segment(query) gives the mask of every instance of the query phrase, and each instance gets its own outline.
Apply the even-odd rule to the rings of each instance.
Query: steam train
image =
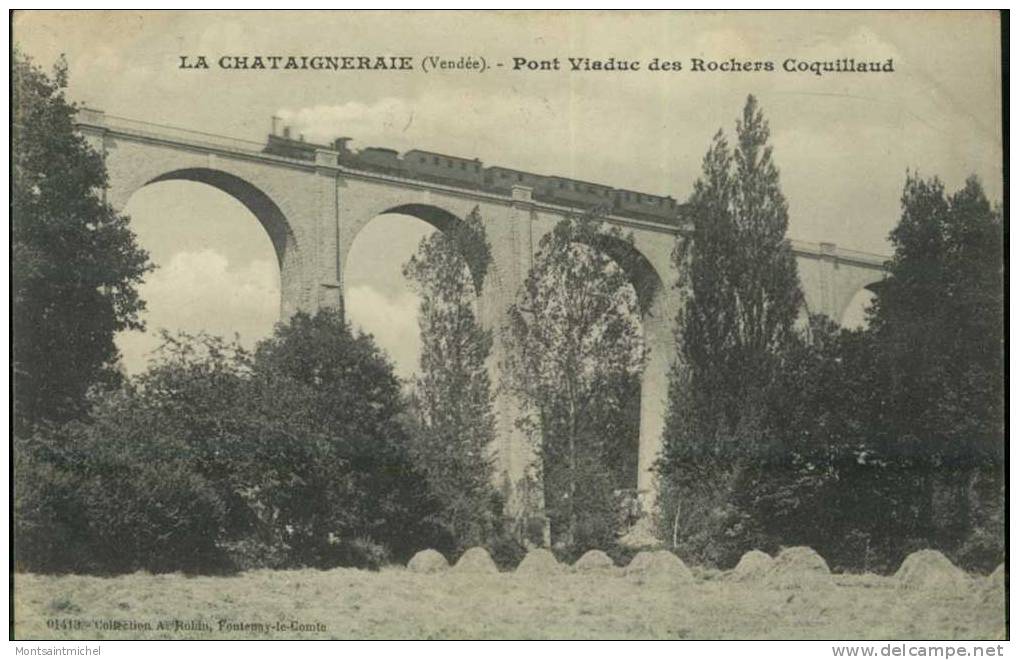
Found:
[[[284,128],[284,135],[270,135],[263,152],[294,159],[314,161],[316,149],[328,149],[338,152],[337,163],[344,167],[433,182],[439,184],[509,195],[514,185],[531,187],[533,200],[587,210],[595,208],[607,209],[614,214],[674,225],[679,224],[683,205],[671,197],[654,195],[556,176],[547,176],[496,166],[487,167],[479,160],[414,149],[402,154],[389,148],[369,147],[355,151],[348,147],[349,138],[339,138],[330,145],[318,145],[292,138]]]

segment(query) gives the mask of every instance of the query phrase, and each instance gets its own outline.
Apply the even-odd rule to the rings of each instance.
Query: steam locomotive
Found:
[[[481,161],[416,149],[408,151],[401,156],[396,150],[379,147],[369,147],[354,151],[348,147],[349,138],[337,138],[332,145],[318,145],[292,138],[285,128],[283,135],[270,135],[263,152],[299,160],[314,161],[316,149],[328,149],[338,152],[337,163],[341,166],[458,187],[510,195],[514,184],[532,188],[532,197],[538,201],[587,210],[594,208],[610,209],[614,214],[674,225],[679,225],[683,205],[671,197],[654,195],[556,176],[547,176],[496,166],[485,167]]]

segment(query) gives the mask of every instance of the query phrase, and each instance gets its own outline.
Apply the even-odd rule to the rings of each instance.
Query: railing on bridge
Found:
[[[829,256],[838,260],[876,268],[884,268],[888,257],[873,253],[843,248],[831,243],[825,243],[811,242],[792,239],[790,243],[794,252],[814,256]]]
[[[109,131],[165,140],[173,140],[199,146],[251,153],[260,153],[264,148],[264,143],[250,140],[235,138],[162,124],[112,115],[104,114],[103,126]]]
[[[837,248],[837,256],[842,259],[861,262],[870,263],[876,265],[883,266],[888,261],[889,257],[867,252],[843,248]]]

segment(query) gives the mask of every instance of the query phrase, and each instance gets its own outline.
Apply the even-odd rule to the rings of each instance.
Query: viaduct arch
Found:
[[[443,231],[478,206],[491,247],[491,261],[479,293],[479,318],[485,327],[494,330],[493,368],[502,361],[504,346],[499,338],[506,311],[531,267],[540,237],[577,210],[534,198],[531,187],[515,184],[508,195],[342,166],[336,151],[316,147],[313,161],[263,152],[264,144],[111,116],[97,110],[81,109],[77,119],[78,132],[104,157],[109,177],[106,199],[120,211],[134,192],[146,184],[170,180],[189,180],[211,185],[235,197],[251,211],[266,230],[276,251],[281,273],[281,317],[286,318],[296,312],[342,306],[342,275],[355,237],[369,221],[387,212],[414,216]],[[649,358],[642,377],[638,488],[647,502],[654,502],[655,485],[651,469],[661,447],[668,373],[671,364],[675,320],[682,302],[672,283],[677,279],[670,255],[677,236],[683,237],[686,228],[611,214],[604,219],[634,236],[633,245],[608,238],[590,247],[605,251],[625,269],[638,295]],[[840,321],[857,291],[884,278],[883,257],[839,249],[831,243],[811,244],[792,241],[808,308]],[[518,405],[502,393],[496,399],[498,482],[508,496],[510,510],[522,510],[518,487],[533,459],[528,443],[514,424]],[[481,277],[470,264],[476,283]]]
[[[260,189],[243,178],[220,169],[200,168],[186,168],[166,172],[142,183],[139,187],[166,181],[192,181],[214,187],[238,200],[255,216],[267,234],[273,246],[280,272],[281,290],[281,302],[280,317],[290,317],[298,308],[291,303],[300,296],[300,283],[302,275],[298,246],[292,230],[284,214],[274,201]],[[126,187],[119,191],[118,199],[114,203],[118,210],[123,208],[130,196],[137,188]]]

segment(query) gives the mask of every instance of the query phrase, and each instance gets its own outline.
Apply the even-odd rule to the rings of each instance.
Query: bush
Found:
[[[496,535],[486,546],[492,558],[499,569],[505,571],[515,569],[523,559],[527,552],[526,548],[519,540],[516,535],[511,533],[507,525],[507,531]]]
[[[169,338],[159,363],[122,389],[93,396],[91,419],[16,442],[15,559],[20,570],[116,573],[139,570],[217,572],[228,569],[351,566],[377,568],[392,558],[402,561],[441,535],[432,522],[437,509],[424,481],[409,462],[400,414],[399,382],[369,336],[353,336],[336,313],[325,311],[314,317],[299,314],[259,346],[254,356],[212,337]]]
[[[13,439],[13,467],[16,477],[13,484],[13,554],[15,570],[48,573],[80,570],[88,536],[85,505],[78,496],[79,479],[76,473],[60,464],[49,450],[54,444],[39,434],[28,439],[15,435]]]
[[[40,572],[90,572],[108,574],[144,569],[153,572],[223,570],[227,564],[216,543],[226,512],[220,498],[205,478],[195,472],[185,449],[155,429],[143,438],[127,432],[131,426],[112,423],[111,415],[118,419],[125,408],[119,395],[108,395],[97,403],[93,424],[74,423],[51,433],[49,437],[38,436],[16,442],[15,554],[18,569]]]
[[[981,527],[976,529],[969,535],[956,552],[952,553],[955,563],[966,570],[978,572],[987,572],[1003,562],[1005,557],[1005,535],[998,530],[989,530]]]
[[[224,506],[218,495],[205,478],[197,474],[185,463],[142,464],[129,456],[99,466],[93,474],[82,482],[78,493],[88,513],[89,532],[88,563],[95,573],[124,573],[143,569],[152,572],[218,572],[227,569],[226,556],[216,542],[223,523]]]
[[[219,546],[230,566],[239,571],[245,571],[259,569],[278,569],[285,568],[287,564],[287,547],[278,541],[266,540],[250,536],[235,540],[219,542]]]
[[[720,461],[700,460],[675,466],[663,481],[665,485],[660,498],[659,535],[670,549],[698,565],[727,569],[734,567],[744,553],[755,548],[770,547],[774,545],[765,539],[747,504],[741,500],[740,493],[749,490],[752,482],[751,473],[736,460],[723,465]]]
[[[358,568],[377,571],[383,566],[391,562],[392,558],[391,552],[383,545],[379,544],[367,537],[360,537],[345,541],[336,541],[331,544],[332,550],[318,568],[328,568],[338,566]]]
[[[632,560],[643,548],[632,547],[623,545],[618,543],[614,543],[604,549],[605,553],[611,558],[616,566],[624,567],[629,565]]]

